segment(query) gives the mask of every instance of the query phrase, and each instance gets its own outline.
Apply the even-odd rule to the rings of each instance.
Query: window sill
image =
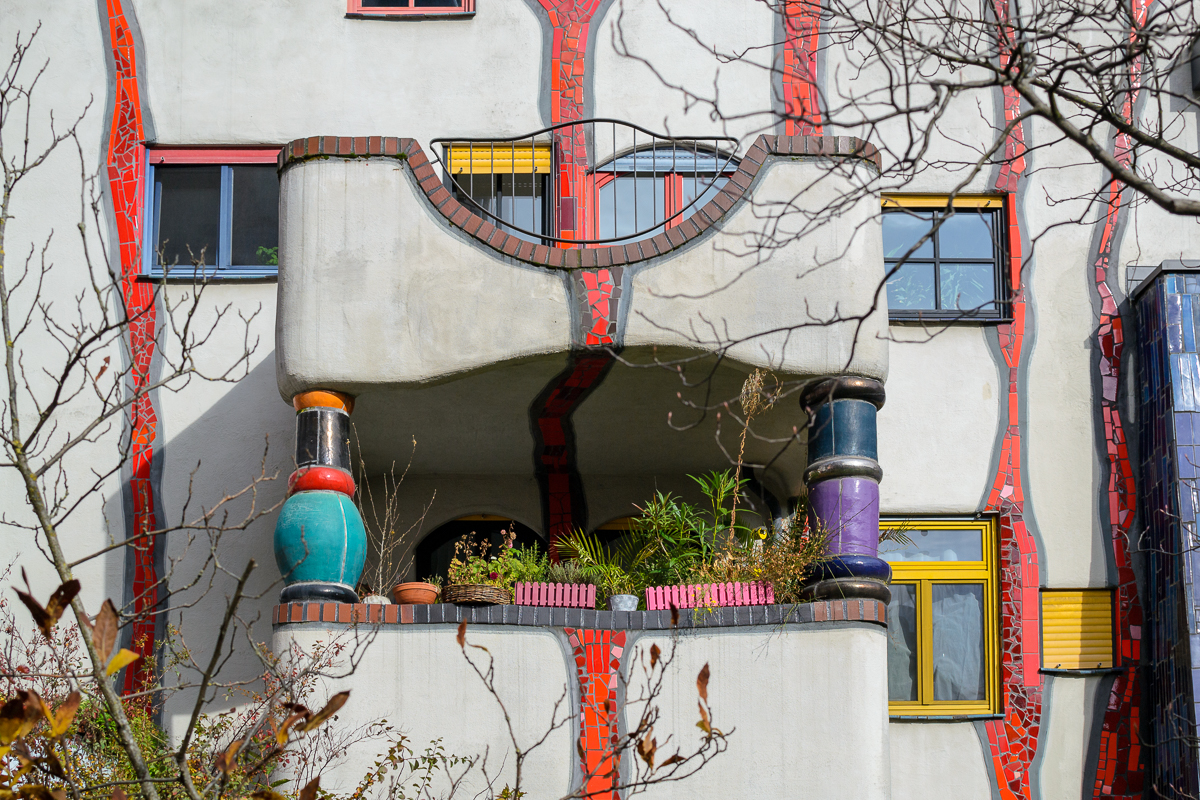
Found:
[[[219,271],[205,275],[189,274],[184,274],[180,271],[175,271],[168,275],[161,273],[142,273],[137,276],[138,282],[176,284],[254,283],[273,283],[277,281],[277,271]]]
[[[984,713],[975,714],[949,714],[939,715],[889,714],[889,722],[952,722],[1003,719],[1004,714]]]
[[[416,21],[462,19],[473,19],[476,12],[462,12],[458,11],[436,12],[428,13],[397,13],[393,12],[385,13],[345,13],[345,19],[366,20],[407,21]]]
[[[1049,668],[1043,668],[1038,671],[1042,674],[1059,677],[1090,677],[1119,674],[1125,672],[1127,668],[1123,667],[1111,667],[1107,668],[1073,669]]]
[[[992,316],[986,317],[955,314],[897,315],[889,313],[889,325],[946,325],[950,324],[961,325],[991,325],[1009,323],[1013,321],[1011,316]]]

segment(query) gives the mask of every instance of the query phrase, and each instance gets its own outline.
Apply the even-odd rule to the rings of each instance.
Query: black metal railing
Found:
[[[679,223],[714,196],[735,169],[737,140],[730,137],[678,137],[658,134],[633,124],[605,117],[558,124],[520,136],[504,138],[443,138],[432,140],[432,157],[441,163],[449,185],[459,201],[508,232],[533,241],[587,245],[625,243],[653,236]]]

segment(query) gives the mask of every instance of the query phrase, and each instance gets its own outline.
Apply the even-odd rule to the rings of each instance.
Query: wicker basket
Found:
[[[512,600],[510,592],[500,587],[488,584],[453,584],[443,587],[441,593],[443,602],[459,604],[510,604]]]

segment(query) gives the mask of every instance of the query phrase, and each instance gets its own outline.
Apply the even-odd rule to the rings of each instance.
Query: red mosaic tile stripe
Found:
[[[535,437],[535,473],[539,482],[551,558],[557,559],[556,539],[584,526],[582,484],[576,466],[573,429],[570,418],[578,406],[603,379],[613,362],[613,355],[605,349],[572,354],[567,369],[555,377],[535,400],[530,411]]]
[[[548,14],[552,29],[551,60],[551,125],[582,119],[587,79],[586,49],[592,18],[600,4],[600,0],[538,0]],[[554,140],[559,166],[558,228],[560,237],[571,238],[581,231],[581,222],[587,218],[587,194],[584,190],[587,161],[587,147],[583,129],[575,126],[554,133]],[[570,243],[560,243],[559,248],[571,247]]]
[[[572,647],[580,689],[580,745],[583,755],[584,797],[600,800],[619,800],[619,756],[613,754],[619,739],[617,699],[617,684],[620,661],[626,642],[626,632],[565,628],[565,632]]]
[[[153,285],[137,282],[141,261],[144,166],[143,134],[135,43],[120,0],[107,0],[109,36],[114,70],[114,97],[106,159],[106,169],[114,210],[121,267],[121,289],[130,320],[131,376],[135,393],[147,384],[155,346],[156,313]],[[129,591],[133,600],[132,649],[143,657],[125,673],[123,692],[141,692],[155,680],[148,667],[156,651],[157,620],[150,613],[158,605],[157,539],[144,538],[132,544],[134,565],[132,583]],[[157,529],[154,501],[156,487],[151,477],[151,464],[158,421],[149,394],[140,395],[130,409],[131,451],[132,537]]]
[[[1040,666],[1039,553],[1024,521],[1024,491],[1021,470],[1020,373],[1023,342],[1026,331],[1027,286],[1022,282],[1022,239],[1014,196],[1026,166],[1023,124],[1014,124],[1005,145],[1005,156],[995,188],[1011,195],[1007,207],[1010,288],[1013,293],[1011,322],[999,327],[1000,346],[1008,369],[1008,424],[1004,433],[997,473],[986,509],[1000,515],[1001,645],[1001,671],[1002,719],[985,722],[993,768],[1001,800],[1029,800],[1032,796],[1030,769],[1036,753],[1041,720],[1043,687]],[[1020,99],[1015,90],[1004,89],[1005,121],[1013,124],[1020,112]],[[999,0],[994,0],[993,5],[1001,25],[1007,20],[1008,6]]]
[[[786,0],[783,4],[783,20],[785,37],[782,75],[785,110],[785,132],[789,135],[820,135],[823,131],[822,117],[819,105],[817,63],[821,7],[819,2],[808,0]]]
[[[1144,785],[1144,763],[1139,730],[1140,682],[1137,668],[1140,661],[1140,636],[1143,619],[1128,542],[1136,505],[1136,490],[1117,396],[1124,342],[1122,320],[1108,282],[1119,280],[1119,267],[1113,259],[1113,248],[1123,209],[1123,184],[1112,179],[1108,186],[1108,199],[1104,225],[1100,228],[1093,282],[1101,305],[1097,335],[1100,352],[1098,366],[1101,395],[1099,406],[1103,425],[1108,474],[1106,511],[1118,580],[1115,615],[1116,641],[1114,666],[1126,667],[1114,680],[1101,724],[1098,758],[1091,788],[1093,798],[1141,798]],[[1132,142],[1126,134],[1119,134],[1114,142],[1114,157],[1126,167],[1132,162]],[[1140,58],[1131,65],[1134,91],[1126,94],[1122,112],[1127,119],[1132,117],[1141,69]],[[1139,29],[1145,21],[1150,0],[1133,0],[1134,27]]]

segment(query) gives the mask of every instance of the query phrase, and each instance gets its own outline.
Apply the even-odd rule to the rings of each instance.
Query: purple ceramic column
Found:
[[[883,474],[877,459],[876,412],[884,403],[883,385],[872,378],[841,376],[818,381],[807,388],[800,399],[809,417],[809,464],[805,472],[812,522],[829,537],[828,560],[807,593],[815,599],[842,597],[874,598],[887,602],[890,598],[890,566],[877,557],[879,537],[879,483]]]

